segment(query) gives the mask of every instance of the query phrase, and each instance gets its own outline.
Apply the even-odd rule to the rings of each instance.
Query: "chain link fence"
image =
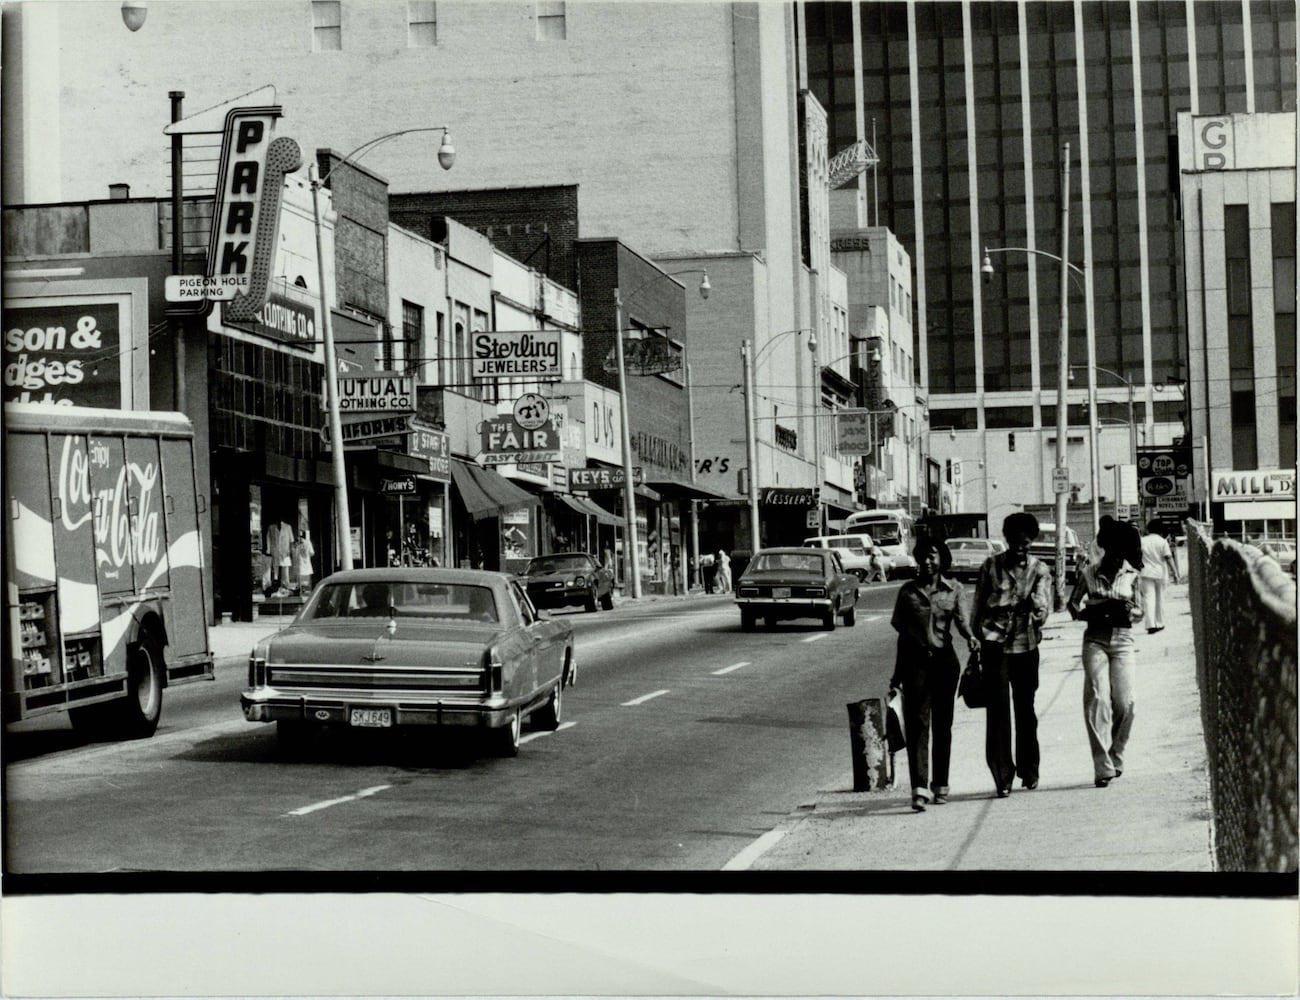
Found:
[[[1216,864],[1219,871],[1294,872],[1298,863],[1297,794],[1296,582],[1270,557],[1231,539],[1214,539],[1208,526],[1189,521],[1186,526],[1189,583],[1203,723],[1210,771]]]

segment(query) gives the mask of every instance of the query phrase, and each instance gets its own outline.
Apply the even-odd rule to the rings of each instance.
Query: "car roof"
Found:
[[[396,566],[364,568],[340,571],[323,578],[321,584],[339,584],[373,582],[437,583],[488,586],[503,586],[512,578],[512,574],[491,571],[453,568],[413,567]]]
[[[778,554],[788,554],[809,555],[809,548],[805,546],[785,546],[783,547],[774,547],[762,548],[755,555]]]

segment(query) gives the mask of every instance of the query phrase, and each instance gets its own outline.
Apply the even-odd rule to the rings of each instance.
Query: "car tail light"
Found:
[[[503,682],[503,661],[497,648],[493,646],[484,653],[484,666],[488,693],[498,693],[502,690]]]
[[[825,597],[826,593],[825,588],[817,587],[807,589],[807,596],[817,598]]]
[[[741,586],[738,591],[738,596],[751,597],[755,597],[759,595],[759,588],[752,586]]]
[[[264,686],[266,681],[266,661],[264,657],[250,656],[249,663],[249,671],[248,678],[250,687],[257,687]]]

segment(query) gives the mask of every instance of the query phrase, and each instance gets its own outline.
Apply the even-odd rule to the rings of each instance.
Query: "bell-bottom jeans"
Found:
[[[923,793],[928,789],[946,794],[948,788],[954,709],[960,670],[955,652],[951,644],[938,649],[904,642],[899,649],[903,695],[903,711],[911,786],[914,793]]]
[[[1135,711],[1135,645],[1131,628],[1111,628],[1085,633],[1082,650],[1084,674],[1083,705],[1085,722],[1094,764],[1094,777],[1100,779],[1110,778],[1123,769],[1124,753],[1131,733]]]
[[[1010,788],[1017,773],[1027,783],[1037,782],[1039,775],[1040,753],[1034,700],[1039,683],[1039,651],[1035,649],[1018,653],[1006,653],[1003,644],[983,640],[981,644],[981,659],[987,694],[986,719],[986,761],[997,788]],[[1014,719],[1014,757],[1012,752]]]

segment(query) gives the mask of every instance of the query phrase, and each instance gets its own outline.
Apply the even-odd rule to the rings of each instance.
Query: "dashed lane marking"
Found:
[[[731,871],[746,870],[785,836],[785,831],[780,829],[773,829],[764,834],[740,852],[723,866],[722,871]]]
[[[285,815],[292,816],[301,816],[337,805],[365,798],[392,787],[386,784],[363,789],[353,794],[317,803],[292,810]]]
[[[826,633],[810,635],[801,640],[803,643],[810,643],[822,640],[822,639],[826,638]]]
[[[715,675],[724,675],[744,667],[750,665],[749,661],[743,661],[711,672]]]
[[[663,689],[647,694],[635,699],[622,703],[622,707],[631,707],[639,705],[659,696],[669,693],[669,689]]]
[[[554,731],[540,731],[531,733],[520,738],[520,745],[530,742],[539,738],[549,736],[554,734],[576,726],[577,723],[571,721],[560,724]]]
[[[863,619],[864,623],[873,623],[884,619],[885,615],[872,615]]]

